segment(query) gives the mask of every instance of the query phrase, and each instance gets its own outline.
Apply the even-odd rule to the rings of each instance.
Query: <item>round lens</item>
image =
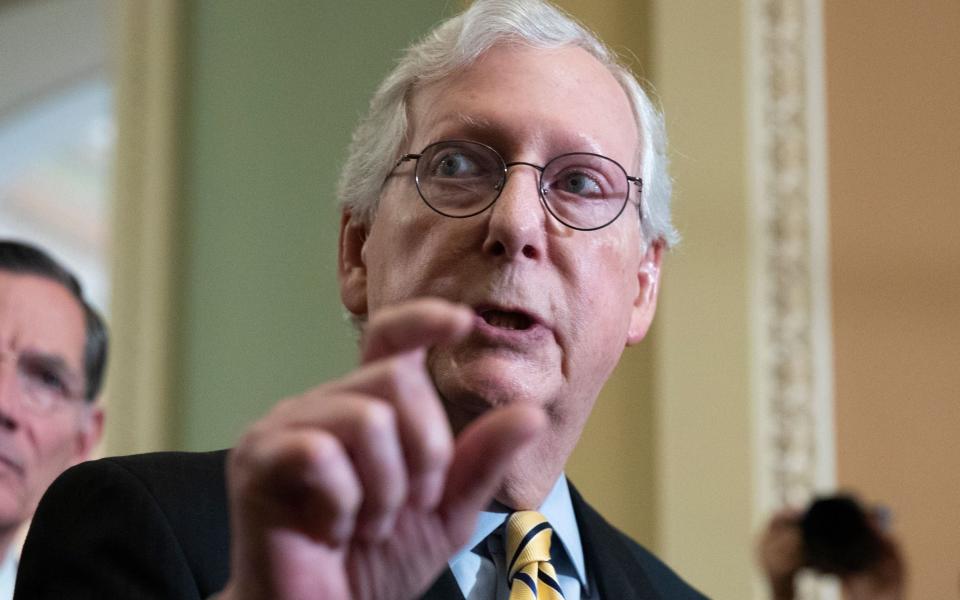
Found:
[[[430,145],[423,152],[417,164],[417,186],[424,201],[437,212],[450,217],[467,217],[480,213],[494,202],[503,179],[505,168],[501,158],[492,148],[480,143],[465,141],[445,141]]]
[[[574,229],[587,230],[598,229],[607,225],[617,218],[625,206],[628,194],[628,182],[626,173],[620,165],[611,159],[592,153],[573,153],[559,156],[550,161],[545,167],[542,178],[542,192],[547,209],[559,220]]]

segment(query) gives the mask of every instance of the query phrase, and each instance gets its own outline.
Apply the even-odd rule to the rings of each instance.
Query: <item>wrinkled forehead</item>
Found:
[[[489,49],[471,64],[441,79],[423,85],[414,90],[408,106],[407,148],[417,151],[429,143],[451,137],[478,138],[505,151],[536,150],[546,154],[579,151],[587,151],[607,155],[633,170],[636,166],[640,140],[632,106],[624,89],[606,66],[585,50],[573,46],[545,49],[516,44],[501,44]]]
[[[20,274],[0,270],[0,351],[24,352],[28,351],[62,358],[70,369],[78,375],[83,375],[83,354],[86,331],[83,308],[70,292],[59,283],[38,275]]]

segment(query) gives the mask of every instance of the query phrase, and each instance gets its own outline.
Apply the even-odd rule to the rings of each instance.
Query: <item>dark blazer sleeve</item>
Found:
[[[205,599],[223,587],[228,573],[229,534],[224,476],[224,452],[202,454],[168,453],[104,459],[79,465],[62,474],[46,492],[36,513],[21,556],[15,595],[15,600],[132,598],[143,599]]]

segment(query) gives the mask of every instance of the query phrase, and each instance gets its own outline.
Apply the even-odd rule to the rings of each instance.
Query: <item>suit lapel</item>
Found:
[[[630,559],[631,554],[627,548],[622,548],[619,536],[612,526],[587,504],[579,493],[571,484],[571,497],[580,532],[588,575],[591,579],[591,585],[598,586],[600,598],[629,598],[639,600],[657,600],[661,598],[652,585],[640,564]]]
[[[464,600],[462,593],[458,584],[450,569],[446,568],[434,583],[423,596],[421,600]]]

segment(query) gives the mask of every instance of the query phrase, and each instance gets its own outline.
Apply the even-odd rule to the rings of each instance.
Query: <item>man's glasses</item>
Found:
[[[582,152],[562,154],[553,158],[543,166],[521,161],[507,163],[496,150],[482,143],[463,140],[449,140],[429,144],[420,154],[405,154],[397,162],[395,167],[406,161],[416,160],[415,182],[420,196],[431,209],[447,217],[464,218],[479,214],[494,204],[505,186],[508,168],[520,165],[532,167],[540,173],[538,189],[541,200],[549,213],[566,226],[581,231],[597,230],[614,222],[623,211],[630,197],[630,183],[636,185],[638,201],[642,192],[642,179],[628,175],[619,163],[602,155]]]

